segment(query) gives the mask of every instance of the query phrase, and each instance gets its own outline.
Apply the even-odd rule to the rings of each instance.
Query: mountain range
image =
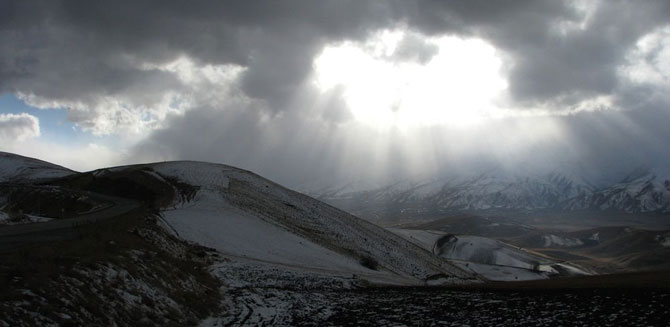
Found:
[[[405,180],[380,187],[365,189],[353,189],[347,186],[329,187],[304,191],[317,198],[349,211],[356,212],[363,209],[377,208],[377,215],[405,213],[440,212],[491,212],[508,210],[530,212],[550,211],[555,212],[596,211],[634,213],[670,213],[670,180],[659,176],[648,170],[638,169],[612,183],[603,185],[597,185],[573,174],[552,173],[539,175],[506,174],[490,172],[474,175],[432,180]]]

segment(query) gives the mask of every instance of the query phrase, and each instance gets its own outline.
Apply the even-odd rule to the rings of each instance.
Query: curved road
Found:
[[[46,222],[6,226],[0,226],[0,251],[5,252],[15,250],[26,245],[43,242],[72,239],[77,236],[75,227],[94,222],[115,217],[127,213],[140,207],[138,202],[127,199],[109,196],[85,191],[72,190],[67,191],[83,194],[112,204],[111,205],[97,210],[80,215],[74,218],[58,219]]]

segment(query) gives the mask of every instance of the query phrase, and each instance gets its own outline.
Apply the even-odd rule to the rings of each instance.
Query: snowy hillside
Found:
[[[7,182],[31,179],[52,178],[62,177],[74,173],[74,172],[66,168],[36,159],[24,157],[10,153],[0,152],[0,182]]]
[[[340,276],[356,275],[369,281],[391,281],[398,284],[422,284],[429,280],[453,283],[476,281],[476,277],[386,230],[305,195],[292,191],[247,171],[223,165],[197,162],[168,162],[107,168],[85,173],[78,173],[40,161],[4,153],[0,159],[3,180],[12,181],[59,177],[50,181],[51,185],[6,185],[2,194],[15,198],[13,211],[40,215],[44,210],[57,212],[45,217],[76,216],[93,210],[74,200],[89,194],[102,194],[111,199],[127,198],[141,203],[160,215],[160,223],[180,238],[214,249],[228,257],[295,268],[335,273]],[[46,201],[46,191],[72,197],[64,202],[54,195]],[[32,213],[30,203],[33,198],[40,202],[38,213]],[[8,220],[8,211],[3,211],[2,220]],[[59,203],[74,206],[66,208],[58,207]],[[121,200],[112,200],[120,207]]]
[[[227,255],[288,266],[365,275],[373,279],[387,280],[392,276],[402,277],[412,283],[418,283],[441,276],[452,282],[459,282],[472,279],[471,275],[396,235],[374,225],[304,195],[289,190],[247,171],[221,165],[193,162],[171,162],[146,165],[158,178],[188,184],[198,191],[191,199],[175,203],[161,212],[164,222],[181,238],[215,249]],[[121,166],[116,172],[123,171]]]

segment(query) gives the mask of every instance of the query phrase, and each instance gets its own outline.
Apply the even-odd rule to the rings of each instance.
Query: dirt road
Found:
[[[112,204],[101,209],[78,216],[74,218],[58,219],[46,222],[19,225],[3,226],[0,227],[0,251],[4,252],[14,250],[29,244],[52,241],[71,239],[77,236],[75,227],[118,216],[139,208],[140,204],[138,202],[122,198],[108,196],[95,193],[79,191],[75,191],[97,199]]]

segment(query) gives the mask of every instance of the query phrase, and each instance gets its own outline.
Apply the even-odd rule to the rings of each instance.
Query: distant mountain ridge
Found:
[[[419,182],[405,181],[373,189],[344,192],[338,192],[342,187],[329,189],[323,188],[316,192],[306,191],[312,196],[348,210],[358,208],[376,206],[392,210],[443,211],[529,210],[574,211],[580,210],[613,211],[629,213],[670,213],[670,180],[663,178],[647,170],[637,169],[615,183],[603,186],[597,186],[578,176],[554,172],[542,175],[511,175],[488,173],[464,177]]]

